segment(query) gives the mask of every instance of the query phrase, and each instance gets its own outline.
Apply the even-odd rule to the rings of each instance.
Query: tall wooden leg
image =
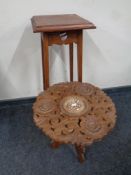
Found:
[[[78,74],[78,81],[81,82],[82,82],[82,56],[83,42],[83,33],[81,29],[79,32],[78,30],[77,39],[77,60]]]
[[[42,62],[43,76],[43,87],[45,91],[49,86],[49,67],[48,52],[48,35],[45,33],[41,33],[41,43],[42,57]]]
[[[69,44],[69,48],[70,62],[70,81],[73,81],[73,43],[71,44]]]
[[[81,164],[82,163],[85,161],[85,147],[81,145],[76,145],[75,143],[75,147],[77,154],[78,158]]]

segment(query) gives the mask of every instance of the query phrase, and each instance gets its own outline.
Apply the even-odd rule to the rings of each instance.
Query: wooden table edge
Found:
[[[51,25],[44,27],[46,26],[36,26],[36,25],[35,21],[32,17],[31,20],[33,31],[34,33],[45,32],[56,32],[67,31],[76,30],[91,29],[96,29],[96,26],[92,23],[91,22],[87,24],[77,24],[73,25],[75,24],[71,25],[61,25],[51,26]]]

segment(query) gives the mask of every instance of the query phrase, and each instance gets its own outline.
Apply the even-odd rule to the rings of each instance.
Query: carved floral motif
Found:
[[[69,143],[81,145],[87,145],[91,144],[95,141],[102,139],[114,126],[116,121],[116,111],[115,106],[110,97],[106,95],[103,91],[96,87],[90,84],[86,83],[74,82],[69,83],[62,83],[56,84],[52,86],[38,96],[36,101],[33,106],[34,116],[34,121],[39,128],[43,130],[43,132],[56,141],[64,143]]]

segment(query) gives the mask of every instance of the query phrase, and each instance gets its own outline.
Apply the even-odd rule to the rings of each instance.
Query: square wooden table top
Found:
[[[75,14],[65,14],[63,15],[49,15],[33,16],[31,19],[33,30],[33,32],[52,32],[63,31],[72,30],[89,29],[94,29],[96,28],[94,24],[87,20]]]

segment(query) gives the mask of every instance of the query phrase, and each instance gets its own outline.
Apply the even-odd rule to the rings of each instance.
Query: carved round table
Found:
[[[67,143],[74,144],[80,161],[82,163],[85,159],[84,155],[85,147],[91,144],[96,141],[100,140],[112,130],[115,124],[116,120],[116,111],[115,106],[110,97],[106,95],[103,91],[96,87],[90,84],[86,83],[74,82],[68,83],[62,83],[56,84],[50,87],[45,91],[40,94],[37,98],[33,106],[33,110],[34,114],[33,118],[36,125],[38,127],[47,135],[53,140],[52,147],[58,147],[61,143]]]

